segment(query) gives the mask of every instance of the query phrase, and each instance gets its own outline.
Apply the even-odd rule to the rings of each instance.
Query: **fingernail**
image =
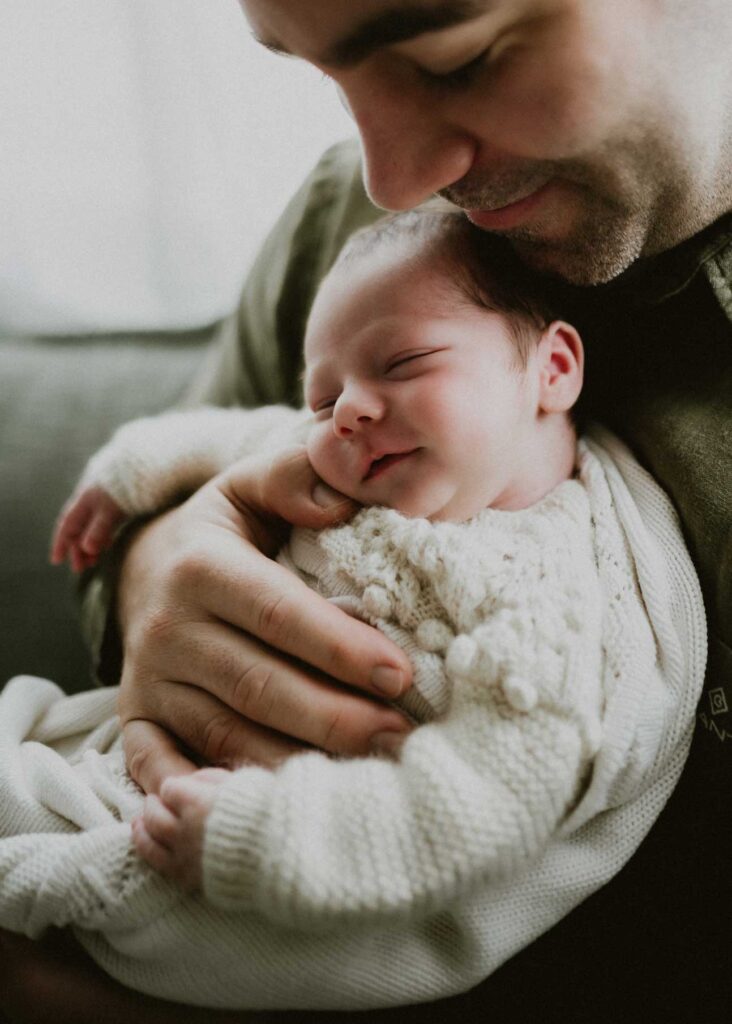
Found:
[[[390,731],[375,734],[372,738],[370,745],[372,752],[393,756],[398,755],[408,734],[404,732],[396,732]]]
[[[342,503],[348,500],[344,495],[334,490],[321,482],[314,485],[312,494],[313,500],[317,505],[323,508],[328,508]]]
[[[378,666],[372,671],[371,678],[371,683],[375,690],[384,696],[390,698],[394,698],[399,696],[403,689],[403,675],[400,670],[390,666],[383,666]]]

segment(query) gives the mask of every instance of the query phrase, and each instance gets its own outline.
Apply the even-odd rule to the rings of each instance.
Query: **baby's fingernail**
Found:
[[[371,675],[371,683],[374,689],[387,698],[396,698],[401,694],[404,687],[404,679],[403,674],[400,670],[390,666],[382,666],[375,667]]]
[[[375,734],[372,738],[370,745],[372,752],[392,756],[398,755],[408,734],[404,732],[396,732],[390,731]]]
[[[317,505],[323,508],[328,508],[342,503],[348,500],[344,495],[334,490],[323,483],[319,482],[314,486],[312,494],[313,500]]]

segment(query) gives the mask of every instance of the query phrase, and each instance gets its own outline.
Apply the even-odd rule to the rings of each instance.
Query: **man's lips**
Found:
[[[399,452],[386,453],[377,457],[372,457],[365,473],[362,478],[364,481],[373,479],[386,471],[394,465],[402,461],[415,452],[417,448]]]
[[[517,226],[523,222],[536,211],[546,197],[552,182],[547,182],[530,194],[501,207],[490,209],[466,209],[466,213],[471,222],[479,227],[490,230],[496,230],[509,229]]]

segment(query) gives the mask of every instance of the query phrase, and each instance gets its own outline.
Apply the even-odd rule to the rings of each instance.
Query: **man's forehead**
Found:
[[[240,0],[259,42],[276,52],[296,54],[321,65],[337,68],[355,65],[373,52],[385,46],[407,40],[431,31],[438,31],[476,18],[505,0],[352,0],[345,4],[340,0]]]

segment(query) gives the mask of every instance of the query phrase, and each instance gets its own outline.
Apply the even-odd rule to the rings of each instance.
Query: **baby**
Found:
[[[124,775],[108,691],[67,698],[37,680],[8,685],[0,701],[0,785],[22,749],[37,789],[49,773],[40,812],[12,774],[2,793],[16,837],[0,840],[0,926],[29,931],[70,922],[98,962],[125,983],[156,995],[213,1006],[359,1008],[439,998],[475,984],[620,870],[662,808],[682,768],[703,671],[701,601],[673,514],[663,495],[617,441],[603,432],[578,442],[570,412],[582,386],[581,338],[570,324],[553,317],[542,291],[497,244],[456,214],[423,211],[388,218],[353,237],[320,288],[306,329],[304,387],[307,411],[194,409],[124,426],[90,464],[57,529],[51,557],[79,568],[94,562],[124,518],[161,507],[251,452],[277,448],[301,427],[312,467],[326,483],[364,506],[349,523],[320,532],[296,529],[278,559],[314,589],[380,629],[407,650],[415,685],[397,704],[418,723],[395,757],[334,760],[316,751],[293,756],[277,770],[208,768],[168,782],[144,803]],[[154,868],[205,898],[155,888],[128,854],[129,821],[137,851]],[[21,832],[45,834],[42,856]],[[652,508],[651,528],[641,523],[637,507]]]
[[[533,506],[575,473],[576,435],[569,413],[581,390],[583,353],[579,335],[569,324],[549,317],[546,300],[524,281],[519,294],[515,268],[492,265],[472,242],[472,231],[458,214],[422,214],[393,218],[352,241],[320,289],[306,330],[304,392],[312,420],[306,437],[311,466],[328,485],[365,506],[379,506],[430,521],[466,522],[486,509],[519,510]],[[251,446],[264,425],[251,423],[253,414],[209,411],[149,419],[124,428],[91,465],[78,492],[61,516],[52,550],[55,562],[68,557],[74,568],[86,567],[112,541],[114,530],[128,515],[159,507],[186,486],[201,483],[232,459],[230,435]],[[200,884],[205,821],[227,772],[204,770],[189,778],[169,782],[159,798],[149,797],[143,816],[133,822],[137,850],[156,868],[193,887]],[[454,607],[419,624],[418,644],[446,653],[446,636],[456,627]],[[599,604],[596,573],[588,566],[574,564],[570,573],[585,572],[585,594],[573,610],[596,629]],[[459,546],[465,545],[470,559],[486,558],[478,536],[444,533],[444,555],[460,565]],[[574,522],[582,501],[580,484],[571,486],[562,500],[570,511],[571,530],[584,527],[585,555],[590,555],[588,505],[584,523]],[[596,738],[600,726],[601,693],[588,696],[585,727]],[[530,702],[528,681],[515,679],[506,688],[522,711]],[[375,576],[356,614],[378,613],[375,588],[384,581]],[[381,517],[388,530],[405,529],[405,523]],[[383,590],[384,609],[375,621],[389,618],[387,591]],[[341,530],[332,542],[341,545],[350,531]],[[306,541],[296,536],[293,549],[298,552]],[[272,428],[270,411],[264,413],[266,429]],[[295,571],[308,572],[295,556]],[[136,501],[128,493],[132,485],[141,497]],[[451,645],[451,662],[462,647]]]

